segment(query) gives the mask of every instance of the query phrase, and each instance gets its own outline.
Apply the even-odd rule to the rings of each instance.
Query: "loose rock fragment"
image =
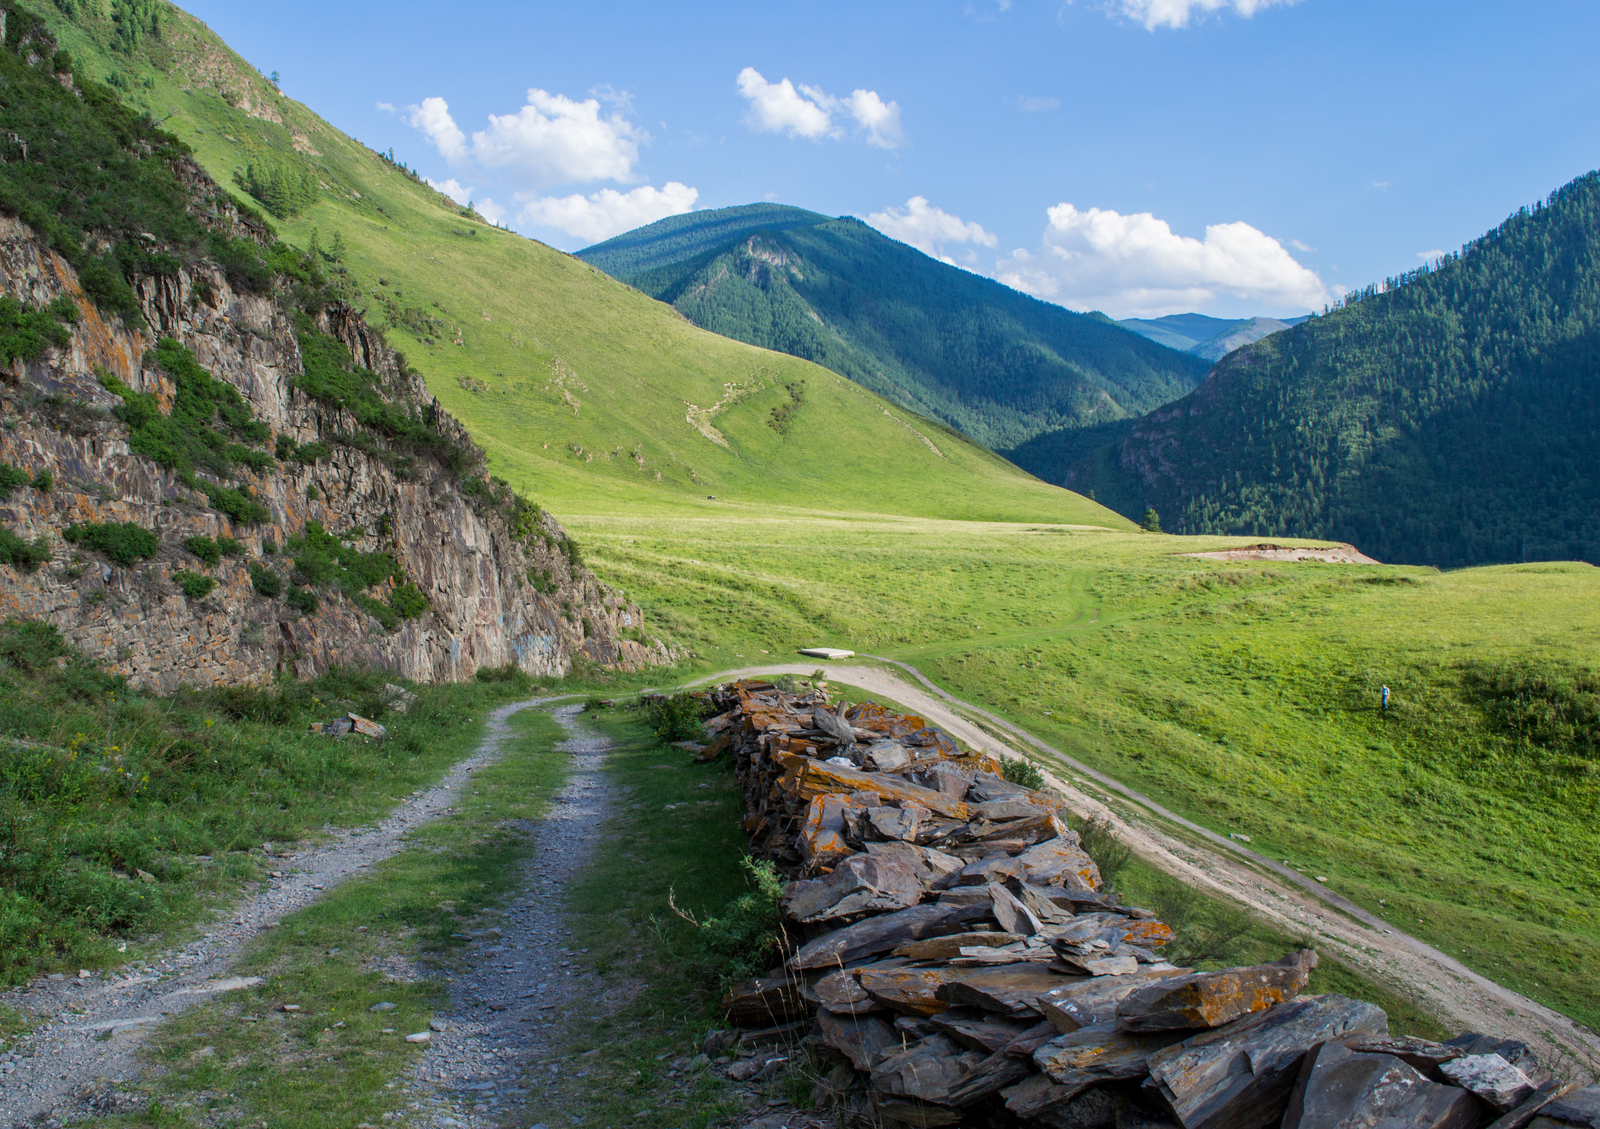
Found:
[[[1466,1055],[1443,1063],[1438,1067],[1444,1075],[1461,1088],[1474,1094],[1503,1114],[1530,1096],[1536,1088],[1523,1072],[1498,1054]]]
[[[1241,1016],[1269,1008],[1297,995],[1308,983],[1311,969],[1317,965],[1315,950],[1301,950],[1276,963],[1165,979],[1132,992],[1117,1005],[1117,1024],[1127,1031],[1150,1031],[1221,1026]]]
[[[1151,1055],[1148,1087],[1176,1113],[1184,1129],[1271,1129],[1279,1124],[1305,1053],[1318,1043],[1348,1040],[1352,1036],[1386,1036],[1388,1020],[1381,1009],[1369,1003],[1332,994],[1297,998],[1246,1016],[1224,1027],[1200,1032]]]
[[[1323,1043],[1307,1052],[1282,1122],[1282,1129],[1346,1129],[1351,1126],[1393,1127],[1397,1129],[1472,1129],[1480,1124],[1480,1108],[1472,1095],[1464,1090],[1430,1081],[1406,1062],[1386,1054],[1355,1053],[1336,1043]]]

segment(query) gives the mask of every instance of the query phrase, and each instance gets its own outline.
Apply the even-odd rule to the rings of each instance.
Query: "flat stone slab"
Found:
[[[810,657],[815,657],[830,660],[839,660],[854,657],[856,653],[852,650],[821,647],[799,649],[797,653]]]

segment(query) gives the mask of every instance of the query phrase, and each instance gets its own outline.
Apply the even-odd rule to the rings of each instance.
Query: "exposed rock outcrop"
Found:
[[[254,682],[284,671],[309,677],[335,664],[381,667],[420,682],[471,678],[480,667],[513,664],[536,676],[565,675],[577,659],[626,670],[671,660],[668,646],[644,635],[641,612],[578,565],[564,530],[547,514],[513,532],[503,491],[462,492],[461,483],[482,478],[482,455],[357,312],[336,305],[320,316],[317,328],[345,343],[358,363],[381,377],[383,398],[423,414],[468,456],[465,474],[424,457],[404,458],[377,436],[349,442],[364,429],[346,409],[310,398],[294,385],[301,368],[300,344],[284,296],[237,290],[222,270],[202,265],[136,283],[148,328],[133,331],[106,317],[85,296],[71,267],[20,221],[0,216],[0,292],[38,309],[65,293],[81,311],[68,343],[27,364],[17,361],[0,388],[0,461],[29,472],[50,471],[54,489],[17,486],[0,505],[0,526],[28,540],[44,537],[52,559],[32,571],[0,565],[0,615],[48,619],[85,653],[147,688]],[[130,449],[130,430],[113,416],[122,400],[102,385],[107,373],[170,411],[177,388],[171,376],[145,360],[148,350],[168,336],[185,345],[206,371],[237,389],[260,422],[299,445],[327,443],[332,452],[308,464],[283,459],[261,473],[241,471],[238,484],[271,512],[270,521],[249,526],[231,521],[171,471]],[[353,550],[391,552],[432,606],[389,631],[344,594],[321,590],[318,610],[304,615],[252,588],[249,561],[290,575],[290,562],[271,550],[305,531],[308,520],[339,536],[354,531]],[[160,536],[157,556],[126,568],[72,547],[62,535],[71,522],[131,522]],[[235,537],[249,550],[208,569],[183,547],[190,535]],[[188,598],[172,581],[178,569],[211,576],[218,586],[202,599]],[[370,594],[379,599],[396,583],[390,579]]]

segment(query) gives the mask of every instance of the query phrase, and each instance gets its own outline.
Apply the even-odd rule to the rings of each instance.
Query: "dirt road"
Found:
[[[1077,761],[1002,718],[944,692],[912,666],[890,659],[862,656],[867,662],[769,664],[723,672],[701,681],[722,681],[745,676],[806,675],[821,667],[827,678],[888,697],[919,713],[969,745],[1017,758],[1020,746],[1031,745],[1050,785],[1059,790],[1079,817],[1106,817],[1141,858],[1183,881],[1235,901],[1266,922],[1293,936],[1305,936],[1346,964],[1414,1001],[1449,1027],[1519,1038],[1537,1049],[1544,1060],[1574,1061],[1574,1073],[1600,1064],[1600,1039],[1569,1019],[1469,969],[1454,958],[1395,927],[1308,878],[1165,809],[1150,798]],[[1094,783],[1134,804],[1143,811],[1115,810],[1091,793]],[[1217,851],[1191,844],[1167,830],[1174,824],[1218,847]],[[871,662],[894,665],[916,678],[917,685]]]
[[[406,834],[447,812],[470,774],[499,760],[509,729],[506,723],[512,713],[562,699],[536,699],[502,706],[490,715],[485,737],[473,755],[457,763],[432,789],[417,792],[375,826],[341,831],[322,844],[299,852],[278,851],[283,876],[230,909],[194,942],[144,965],[121,969],[110,974],[44,978],[0,995],[0,1002],[26,1014],[53,1016],[22,1037],[0,1065],[0,1126],[109,1112],[104,1103],[115,1100],[116,1084],[137,1074],[136,1051],[152,1027],[218,994],[257,983],[227,975],[246,943],[290,912],[310,904],[341,881],[405,848]]]

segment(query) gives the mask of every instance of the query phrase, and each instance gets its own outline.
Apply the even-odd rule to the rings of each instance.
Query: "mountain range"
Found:
[[[1185,313],[1150,319],[1127,319],[1117,322],[1123,327],[1172,348],[1215,362],[1234,350],[1307,320],[1308,315],[1284,319],[1257,317],[1234,320],[1220,319],[1196,313]]]
[[[1102,316],[1073,313],[933,258],[849,216],[832,219],[798,208],[758,204],[672,217],[578,252],[578,257],[673,307],[701,328],[818,363],[914,411],[933,417],[992,449],[1005,451],[1046,432],[1074,429],[1143,414],[1194,388],[1208,367],[1204,360],[1130,333]]]

